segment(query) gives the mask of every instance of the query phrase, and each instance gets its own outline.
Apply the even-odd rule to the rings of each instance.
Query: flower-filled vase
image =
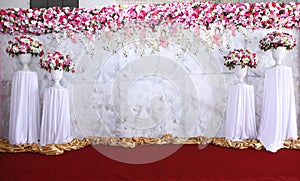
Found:
[[[23,67],[21,71],[31,71],[29,67],[29,63],[30,64],[32,60],[32,56],[43,56],[44,53],[43,46],[39,41],[31,37],[26,35],[24,35],[20,36],[14,37],[14,39],[10,41],[8,41],[8,45],[6,49],[6,51],[10,56],[15,57],[15,56],[18,57],[19,62],[23,65]]]
[[[246,78],[247,72],[247,67],[242,68],[241,66],[237,66],[235,69],[235,75],[237,78],[238,79],[237,84],[243,84],[245,83],[244,80],[245,76]]]
[[[45,58],[40,59],[40,66],[41,68],[46,70],[51,73],[51,78],[54,82],[54,85],[51,87],[57,88],[61,88],[60,80],[63,78],[63,73],[66,72],[70,72],[74,73],[75,72],[74,65],[69,55],[65,55],[59,52],[49,52]]]
[[[285,55],[286,50],[292,50],[296,45],[296,38],[292,35],[288,33],[284,32],[274,31],[275,32],[268,33],[264,38],[260,40],[259,45],[260,49],[267,51],[271,49],[273,58],[276,62],[275,66],[280,66]]]
[[[60,81],[63,77],[63,71],[61,70],[52,70],[51,73],[51,77],[54,82],[55,83],[51,86],[54,88],[62,88],[61,83],[60,85]]]
[[[286,49],[285,47],[279,47],[276,49],[272,49],[272,56],[273,58],[276,62],[275,66],[280,66],[282,63],[282,61],[285,55]]]
[[[19,62],[23,65],[23,69],[22,67],[21,71],[31,71],[29,67],[29,63],[30,64],[32,59],[32,55],[30,54],[20,54],[18,57]]]
[[[235,49],[235,50],[228,52],[230,53],[226,56],[224,56],[224,65],[230,69],[228,70],[235,69],[235,76],[236,76],[238,80],[236,84],[245,84],[244,81],[245,76],[246,78],[248,68],[256,68],[257,66],[257,57],[256,53],[251,50],[247,49]]]

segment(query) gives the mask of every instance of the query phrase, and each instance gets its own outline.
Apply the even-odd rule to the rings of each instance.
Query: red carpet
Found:
[[[276,153],[271,153],[264,150],[260,151],[249,149],[243,150],[223,148],[212,145],[207,146],[205,149],[199,149],[198,145],[185,145],[170,156],[157,162],[145,164],[129,164],[118,162],[104,156],[91,146],[85,148],[80,150],[68,152],[58,156],[47,156],[29,153],[7,154],[0,154],[0,177],[2,181],[11,180],[300,180],[300,154],[299,150],[280,150]],[[167,150],[175,148],[176,145],[171,145],[155,146],[139,146],[143,150],[150,149],[149,156],[157,154],[161,149]],[[124,150],[124,154],[133,153],[140,149],[127,149],[118,147],[100,146],[101,149],[105,149],[109,151],[118,150]]]

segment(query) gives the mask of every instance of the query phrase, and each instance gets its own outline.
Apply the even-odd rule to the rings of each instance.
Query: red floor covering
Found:
[[[300,180],[300,150],[280,150],[276,153],[272,153],[261,150],[259,151],[251,149],[240,150],[236,149],[223,148],[213,145],[209,145],[201,150],[198,145],[184,145],[171,155],[159,161],[146,164],[129,164],[111,159],[100,153],[94,147],[90,146],[80,150],[68,152],[57,156],[48,156],[30,153],[18,153],[16,154],[0,153],[0,180],[4,181],[9,180],[110,180]],[[132,156],[131,152],[138,157],[138,154],[146,151],[149,156],[156,155],[169,149],[174,151],[175,145],[165,145],[161,146],[140,146],[134,149],[104,146],[99,146],[100,149],[119,154],[119,158]],[[122,153],[118,152],[121,150],[125,151]]]

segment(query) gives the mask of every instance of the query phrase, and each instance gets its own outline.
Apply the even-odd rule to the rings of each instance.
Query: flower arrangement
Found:
[[[263,50],[266,51],[270,49],[276,49],[279,47],[286,47],[287,50],[291,50],[292,49],[296,46],[296,38],[291,35],[287,33],[283,32],[274,31],[274,32],[266,34],[268,35],[261,40],[260,39],[260,43],[259,47]]]
[[[119,30],[132,22],[148,26],[154,28],[158,25],[164,24],[168,26],[177,23],[188,29],[193,28],[197,25],[204,26],[208,28],[213,24],[217,24],[221,27],[236,27],[240,26],[251,29],[270,28],[287,28],[291,29],[300,27],[299,18],[299,3],[293,2],[288,3],[282,2],[235,3],[226,3],[200,2],[193,1],[191,2],[177,2],[156,4],[134,5],[113,5],[100,8],[91,9],[85,8],[53,7],[54,8],[28,9],[16,8],[0,9],[0,32],[10,34],[17,33],[34,34],[38,35],[56,32],[68,31],[77,32],[87,31],[94,33],[100,30],[105,30],[109,29],[113,31]]]
[[[242,69],[243,68],[246,66],[250,67],[251,68],[256,68],[257,64],[257,54],[252,51],[248,49],[234,49],[232,52],[231,50],[227,56],[224,56],[225,62],[224,60],[224,65],[229,68],[229,70],[233,69],[237,65],[241,65]]]
[[[67,72],[71,72],[73,73],[75,72],[74,65],[69,55],[64,55],[59,52],[49,52],[45,58],[40,59],[40,67],[48,71],[49,72],[51,72],[51,70],[59,70]]]
[[[44,55],[44,51],[42,47],[43,47],[41,43],[37,40],[36,40],[29,36],[23,35],[19,37],[14,37],[14,39],[13,40],[8,42],[8,45],[6,49],[6,52],[13,57],[14,57],[15,54],[17,56],[21,54],[31,54],[36,56],[40,56],[40,57]]]

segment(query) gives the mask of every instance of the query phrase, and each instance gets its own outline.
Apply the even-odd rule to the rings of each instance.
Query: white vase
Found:
[[[63,77],[63,71],[61,70],[51,70],[51,77],[54,82],[54,85],[53,83],[52,87],[57,88],[62,88],[61,83],[60,85],[60,81]]]
[[[23,67],[21,71],[31,71],[29,67],[29,63],[30,64],[32,59],[32,55],[30,54],[22,54],[18,55],[18,59],[19,61],[23,66]]]
[[[275,66],[280,66],[282,63],[282,59],[283,59],[285,55],[286,49],[285,47],[279,47],[276,49],[272,49],[272,56],[273,58],[276,62]]]
[[[244,78],[247,74],[247,67],[242,68],[241,66],[236,66],[235,70],[235,74],[238,79],[237,84],[245,84],[244,79]]]

